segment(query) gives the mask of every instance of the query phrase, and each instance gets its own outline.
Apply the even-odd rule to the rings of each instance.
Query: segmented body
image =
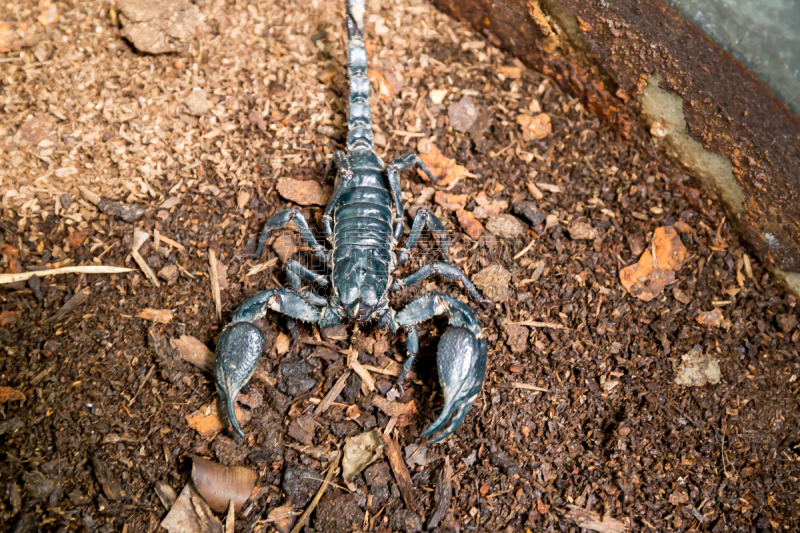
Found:
[[[347,152],[336,151],[326,171],[325,178],[335,169],[336,175],[332,197],[324,212],[323,223],[330,250],[318,243],[301,212],[295,208],[285,210],[268,219],[260,237],[256,255],[262,254],[271,232],[292,222],[318,259],[329,266],[329,276],[313,272],[291,258],[285,263],[288,287],[263,291],[247,299],[237,310],[218,340],[215,363],[216,386],[237,437],[244,437],[235,416],[232,400],[253,374],[264,344],[263,334],[253,322],[272,310],[288,316],[290,329],[298,342],[296,319],[326,328],[350,320],[361,322],[376,321],[379,327],[396,333],[405,329],[408,356],[398,379],[399,386],[413,365],[420,346],[415,325],[436,315],[447,315],[451,327],[442,335],[437,356],[437,365],[446,401],[440,416],[422,434],[423,438],[441,432],[431,443],[443,439],[460,425],[480,391],[486,367],[487,343],[482,334],[479,320],[469,307],[453,296],[439,293],[423,294],[397,313],[388,306],[388,293],[419,282],[433,275],[460,281],[474,300],[487,303],[460,270],[447,262],[447,243],[443,223],[425,209],[418,210],[403,248],[396,248],[405,228],[399,172],[418,166],[434,183],[438,180],[415,154],[406,154],[385,165],[374,149],[364,33],[365,0],[348,0],[348,72],[350,79],[348,118]],[[425,226],[438,238],[445,261],[429,263],[404,279],[395,278],[397,267],[405,263]],[[328,300],[301,288],[302,279],[331,288]]]

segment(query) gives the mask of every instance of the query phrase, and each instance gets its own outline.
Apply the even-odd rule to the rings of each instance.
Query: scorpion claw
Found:
[[[237,322],[224,329],[218,341],[215,360],[215,376],[216,386],[220,399],[223,404],[236,440],[240,442],[245,439],[245,435],[240,426],[235,414],[235,399],[238,393],[250,379],[260,358],[264,342],[261,330],[253,324],[248,322]]]
[[[487,343],[485,339],[479,339],[466,328],[452,327],[445,331],[440,341],[437,356],[437,365],[445,400],[443,411],[437,419],[422,433],[421,437],[429,437],[441,431],[439,435],[428,442],[433,443],[439,442],[451,434],[463,421],[481,389],[486,369],[487,351]],[[450,421],[449,425],[445,426]]]

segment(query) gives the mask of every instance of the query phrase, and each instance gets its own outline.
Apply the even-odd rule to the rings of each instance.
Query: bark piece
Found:
[[[105,462],[96,456],[92,456],[91,460],[94,470],[95,475],[104,493],[109,500],[116,501],[125,497],[126,493],[122,488],[117,478],[110,469]]]
[[[422,511],[420,507],[408,469],[398,444],[390,435],[383,435],[384,450],[386,454],[402,496],[408,509],[418,515],[422,515]]]
[[[435,489],[434,497],[436,502],[435,508],[427,525],[427,530],[433,530],[444,519],[448,512],[452,496],[452,485],[453,469],[449,457],[445,454],[445,462],[444,466],[440,472]]]

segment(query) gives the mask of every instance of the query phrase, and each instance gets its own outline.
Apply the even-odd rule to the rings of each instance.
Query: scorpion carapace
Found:
[[[386,166],[374,150],[364,34],[365,0],[347,0],[349,100],[346,151],[337,151],[327,165],[325,180],[335,170],[334,191],[323,215],[325,237],[330,249],[317,242],[300,210],[294,208],[285,210],[268,219],[260,237],[256,254],[262,254],[270,233],[292,222],[318,259],[328,266],[328,276],[313,272],[291,258],[285,263],[288,287],[263,291],[246,300],[233,315],[231,324],[225,327],[218,341],[215,366],[216,385],[236,437],[245,437],[234,414],[234,397],[251,377],[259,360],[264,342],[261,330],[253,323],[272,310],[288,316],[290,329],[297,343],[296,319],[327,328],[351,319],[360,322],[377,321],[378,327],[395,332],[406,329],[408,357],[398,378],[400,388],[418,353],[419,341],[415,325],[436,315],[447,315],[450,325],[439,342],[437,364],[445,399],[442,414],[423,432],[422,437],[437,435],[431,442],[438,442],[452,433],[462,422],[481,389],[486,368],[487,342],[482,336],[480,322],[471,309],[455,297],[441,293],[428,293],[410,302],[403,310],[396,312],[389,307],[388,293],[417,283],[435,274],[451,280],[460,280],[471,297],[482,304],[489,304],[459,269],[446,262],[430,262],[405,279],[394,279],[397,268],[405,263],[425,227],[437,237],[444,256],[447,261],[447,243],[443,223],[425,208],[417,212],[404,247],[397,248],[405,227],[399,173],[417,165],[435,184],[438,180],[415,154],[402,155]],[[303,279],[329,288],[330,296],[326,299],[301,287]]]

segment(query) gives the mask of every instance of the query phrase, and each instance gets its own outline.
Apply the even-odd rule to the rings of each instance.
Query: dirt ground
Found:
[[[284,353],[276,339],[288,332],[283,319],[271,314],[264,322],[268,341],[258,373],[247,388],[248,439],[240,446],[221,432],[201,437],[186,418],[216,401],[212,376],[178,358],[165,340],[191,334],[213,349],[216,337],[237,306],[256,291],[285,284],[280,261],[250,276],[251,268],[276,258],[275,246],[253,259],[257,235],[269,215],[292,204],[275,190],[279,179],[317,180],[345,135],[345,38],[342,2],[197,1],[204,19],[184,52],[156,56],[137,52],[110,23],[107,2],[57,1],[58,20],[42,25],[37,3],[11,0],[0,7],[0,16],[24,41],[25,48],[0,55],[0,192],[0,268],[5,272],[95,264],[131,267],[128,274],[68,274],[1,286],[0,300],[0,514],[3,531],[157,531],[167,511],[155,489],[167,485],[178,493],[189,480],[193,454],[255,469],[261,490],[236,521],[236,531],[274,531],[269,512],[285,504],[302,513],[322,483],[328,451],[340,448],[347,437],[391,423],[354,376],[306,436],[291,425],[310,412],[348,367],[341,352],[355,346],[361,363],[387,369],[405,357],[405,338],[370,329],[322,339],[307,325],[297,353]],[[307,530],[418,531],[427,524],[439,497],[436,486],[447,460],[452,467],[452,500],[439,531],[577,531],[580,508],[608,518],[595,531],[791,531],[798,530],[800,442],[797,303],[760,267],[712,204],[642,138],[626,144],[543,77],[520,66],[476,35],[417,0],[371,1],[367,35],[375,96],[372,105],[378,151],[387,161],[429,140],[467,172],[448,192],[466,195],[466,211],[475,212],[485,196],[513,207],[532,201],[538,209],[513,240],[484,233],[476,241],[464,234],[455,211],[431,198],[422,179],[409,171],[403,177],[403,193],[412,212],[424,204],[449,223],[454,261],[470,276],[495,263],[510,272],[510,297],[487,310],[474,304],[490,346],[484,390],[461,428],[444,443],[413,452],[417,437],[442,406],[434,353],[446,321],[421,323],[421,356],[404,401],[414,400],[419,412],[390,432],[406,455],[423,519],[408,510],[384,456],[355,479],[355,491],[346,489],[340,476],[326,489]],[[619,270],[638,261],[657,228],[679,223],[689,258],[663,293],[647,303],[633,297],[620,285]],[[682,357],[694,349],[719,362],[721,381],[695,387],[674,384]],[[517,116],[547,113],[553,130],[537,141],[524,139]],[[216,318],[207,257],[212,250],[223,264],[222,318]],[[467,132],[453,126],[452,107],[468,95],[479,116]],[[130,254],[135,226],[153,237],[138,250],[161,284],[148,280]],[[437,252],[425,246],[402,271],[407,275]],[[698,323],[697,316],[717,308],[724,318],[718,327]],[[170,311],[162,324],[135,316],[146,308]],[[195,88],[205,91],[207,109],[192,108],[186,100]],[[379,394],[391,388],[393,377],[375,373]],[[303,207],[313,225],[320,220],[321,206]],[[397,310],[412,297],[402,292],[391,300]],[[454,288],[434,278],[424,289]],[[550,323],[549,328],[514,324],[523,320]],[[590,225],[588,237],[575,230],[578,221]]]

